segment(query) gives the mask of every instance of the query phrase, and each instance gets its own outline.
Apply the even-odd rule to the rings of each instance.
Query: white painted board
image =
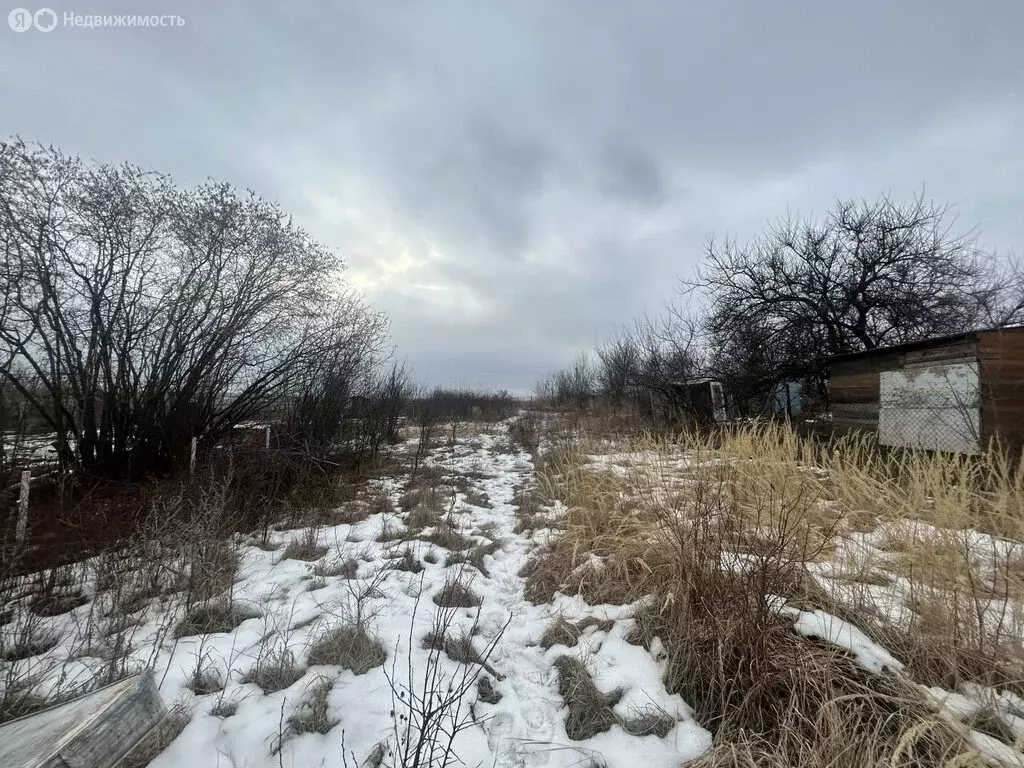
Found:
[[[980,438],[980,397],[979,368],[977,360],[953,363],[908,366],[900,370],[882,371],[880,376],[879,442],[886,446],[919,448],[968,454],[979,454]]]

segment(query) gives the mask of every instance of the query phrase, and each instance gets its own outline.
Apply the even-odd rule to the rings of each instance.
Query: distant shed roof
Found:
[[[1024,333],[1024,325],[1019,326],[993,327],[935,337],[862,351],[830,356],[829,361],[840,362],[854,360],[881,354],[887,354],[895,352],[906,352],[965,341],[972,338],[976,338],[978,334],[992,332],[1016,332]]]

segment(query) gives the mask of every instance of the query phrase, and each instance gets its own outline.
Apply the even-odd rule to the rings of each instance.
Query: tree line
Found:
[[[732,239],[710,241],[696,275],[680,281],[680,293],[696,311],[674,302],[657,318],[643,318],[564,369],[548,374],[537,386],[537,396],[558,405],[585,405],[597,400],[615,406],[629,405],[643,414],[684,417],[693,410],[686,385],[705,380],[721,381],[739,415],[753,415],[763,408],[780,382],[801,380],[809,397],[824,397],[827,357],[989,327],[1005,327],[1024,323],[1024,273],[1017,262],[980,249],[973,234],[956,231],[953,208],[918,198],[904,204],[885,197],[875,201],[837,201],[822,219],[789,218],[769,227],[763,234],[744,244]]]

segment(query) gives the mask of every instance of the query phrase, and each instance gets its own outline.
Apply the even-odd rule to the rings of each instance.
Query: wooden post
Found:
[[[190,475],[194,475],[195,469],[197,449],[197,438],[193,437],[191,440],[190,457]]]
[[[270,425],[265,425],[265,450],[269,450],[270,448],[271,429]]]
[[[20,492],[18,504],[18,514],[16,528],[16,535],[15,540],[17,545],[23,545],[27,534],[27,524],[31,474],[31,470],[24,470],[21,474]]]

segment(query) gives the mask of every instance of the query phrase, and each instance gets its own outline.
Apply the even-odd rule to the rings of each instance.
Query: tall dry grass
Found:
[[[954,687],[968,679],[1015,689],[1021,682],[1019,607],[1024,603],[1024,585],[1018,580],[1022,513],[1022,476],[995,450],[977,460],[911,452],[882,455],[861,437],[825,445],[776,425],[761,425],[710,435],[590,439],[587,435],[553,440],[536,478],[539,490],[565,507],[557,537],[528,565],[527,593],[534,601],[548,600],[555,591],[580,594],[591,603],[643,601],[634,640],[663,643],[668,657],[666,684],[693,705],[699,720],[716,733],[716,748],[703,765],[981,765],[983,760],[969,744],[967,727],[938,712],[914,682]],[[907,666],[906,675],[875,675],[856,666],[844,651],[796,635],[776,596],[792,606],[821,608],[848,619],[895,653]]]

